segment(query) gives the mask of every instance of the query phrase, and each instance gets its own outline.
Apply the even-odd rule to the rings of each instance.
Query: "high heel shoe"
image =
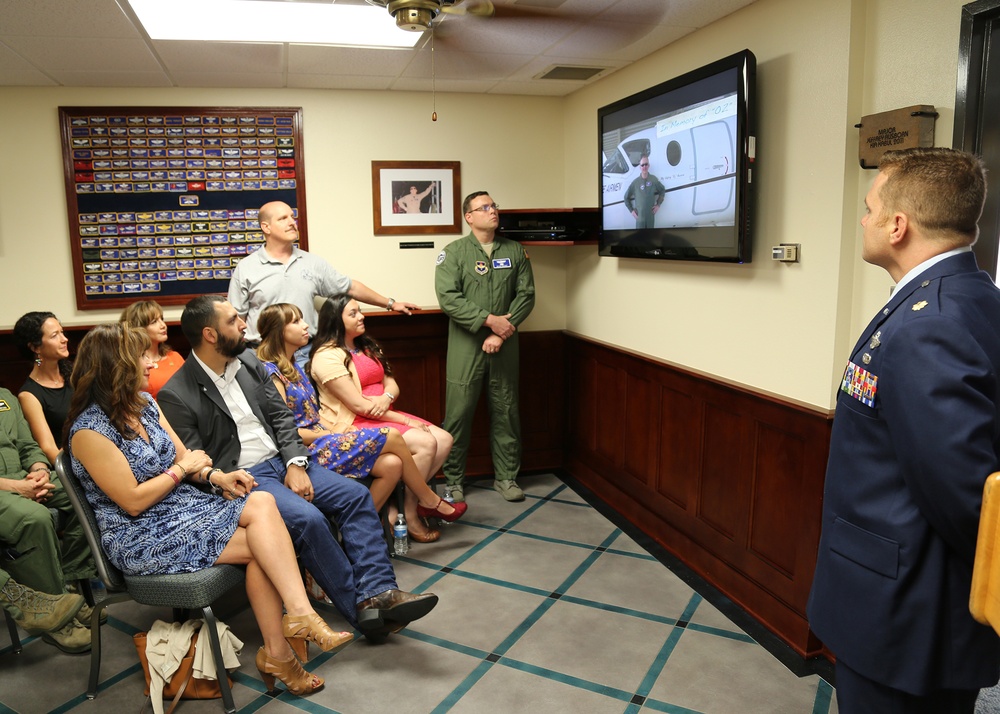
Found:
[[[432,543],[438,541],[441,535],[441,530],[430,528],[423,523],[427,529],[424,533],[420,533],[408,528],[408,532],[410,539],[420,543]]]
[[[268,692],[275,692],[275,678],[284,684],[288,691],[296,695],[303,696],[311,694],[324,686],[325,682],[322,678],[305,671],[297,658],[293,655],[290,659],[282,661],[273,658],[268,655],[262,646],[258,651],[256,658],[256,666],[263,680]]]
[[[354,634],[347,632],[334,632],[318,614],[313,612],[305,615],[295,615],[285,614],[282,620],[283,634],[298,658],[303,662],[308,662],[308,642],[311,641],[318,645],[325,653],[348,644],[354,639]]]
[[[418,503],[417,510],[419,516],[425,518],[439,518],[449,522],[453,522],[459,519],[467,510],[467,503],[461,502],[456,502],[451,504],[454,509],[453,513],[447,514],[441,512],[440,508],[444,501],[441,497],[434,508],[428,508]]]

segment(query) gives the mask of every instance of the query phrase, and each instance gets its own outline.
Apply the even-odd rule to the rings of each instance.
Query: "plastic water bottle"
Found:
[[[394,541],[393,542],[393,551],[395,555],[400,556],[405,555],[409,549],[408,531],[404,514],[400,512],[394,525],[393,530]]]
[[[445,494],[442,498],[442,500],[453,506],[454,502],[450,489],[445,488]],[[439,518],[438,522],[440,526],[450,526],[454,523]]]

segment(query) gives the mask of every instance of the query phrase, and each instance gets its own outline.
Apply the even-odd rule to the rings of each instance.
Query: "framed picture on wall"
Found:
[[[386,161],[372,161],[374,235],[439,234],[453,234],[461,232],[460,217],[461,198],[460,177],[460,162]]]

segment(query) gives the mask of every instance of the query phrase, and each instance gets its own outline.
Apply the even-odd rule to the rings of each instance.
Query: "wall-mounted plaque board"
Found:
[[[237,262],[264,242],[257,220],[258,208],[276,199],[290,205],[299,217],[300,247],[307,249],[301,108],[104,107],[60,107],[60,113],[70,237],[78,309],[120,308],[140,299],[153,299],[163,305],[182,305],[195,295],[226,292],[232,271]]]

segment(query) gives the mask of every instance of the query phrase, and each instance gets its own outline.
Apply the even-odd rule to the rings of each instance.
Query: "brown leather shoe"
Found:
[[[357,605],[358,626],[368,639],[376,642],[383,641],[388,633],[397,631],[411,622],[427,615],[437,604],[438,596],[431,594],[415,594],[395,589],[391,589],[367,599]]]

